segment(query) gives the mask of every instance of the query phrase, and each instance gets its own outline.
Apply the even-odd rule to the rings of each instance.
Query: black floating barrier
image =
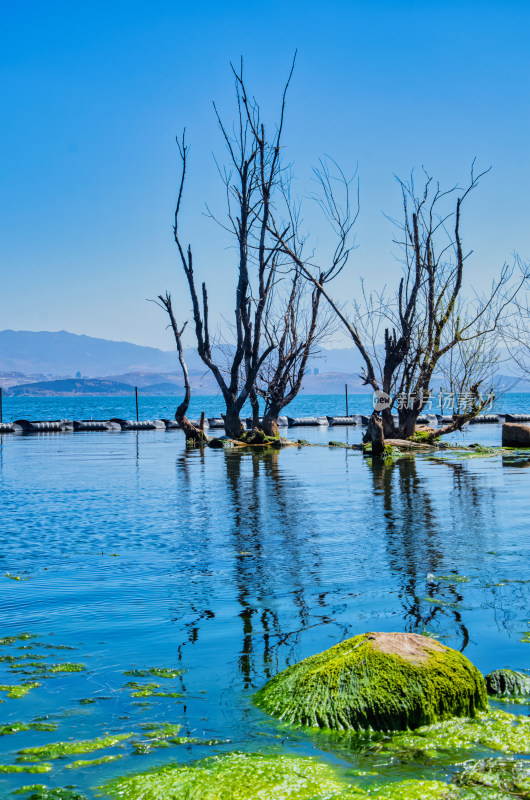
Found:
[[[361,415],[353,415],[351,416],[327,416],[327,421],[330,426],[336,426],[357,425],[361,424]]]
[[[23,430],[19,424],[15,423],[0,423],[0,434],[11,433],[21,433]]]
[[[40,421],[16,420],[14,424],[20,426],[24,433],[60,432],[73,431],[73,422],[65,420]]]
[[[323,416],[324,417],[308,417],[294,418],[288,417],[288,421],[289,427],[306,426],[328,426],[328,422],[327,417]]]
[[[519,423],[530,422],[530,414],[508,414],[508,413],[504,415],[505,417],[505,421],[510,423],[515,422]]]
[[[132,420],[125,420],[118,418],[112,418],[110,421],[114,423],[118,423],[120,426],[122,431],[148,430],[165,429],[166,427],[165,423],[161,420],[153,420],[155,421],[147,420],[140,421]]]
[[[287,427],[289,423],[288,422],[288,416],[279,416],[277,419],[277,423],[279,427]],[[253,425],[253,419],[249,416],[245,421],[248,429],[252,429]],[[262,424],[263,422],[263,417],[259,417],[259,423]]]
[[[117,423],[109,420],[73,420],[73,428],[74,432],[102,431],[121,430],[121,426]]]

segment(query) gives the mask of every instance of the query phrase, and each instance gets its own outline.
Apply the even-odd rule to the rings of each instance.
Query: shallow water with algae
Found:
[[[484,674],[504,666],[530,674],[530,539],[526,509],[530,480],[529,461],[514,454],[467,458],[457,455],[402,457],[390,463],[374,464],[357,451],[327,447],[320,431],[303,435],[322,445],[270,452],[184,451],[182,437],[155,431],[126,434],[50,435],[0,438],[1,547],[0,578],[0,796],[37,799],[241,797],[289,798],[416,798],[527,797],[530,748],[530,698],[503,697],[474,720],[448,721],[412,732],[359,734],[297,728],[268,716],[253,704],[253,694],[281,669],[366,630],[420,632],[464,653]],[[354,433],[335,428],[331,438],[352,441]]]

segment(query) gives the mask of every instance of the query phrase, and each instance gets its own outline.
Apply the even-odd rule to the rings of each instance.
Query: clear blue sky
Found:
[[[248,79],[266,114],[272,114],[295,47],[299,56],[287,113],[286,142],[302,194],[309,189],[310,167],[323,152],[333,155],[348,172],[359,165],[361,200],[357,250],[335,293],[345,299],[356,291],[360,274],[382,283],[395,274],[391,226],[382,213],[398,214],[399,196],[393,176],[423,165],[447,184],[465,180],[473,156],[481,167],[494,166],[469,204],[464,226],[465,244],[474,250],[469,273],[479,289],[514,250],[530,257],[529,192],[530,2],[410,2],[337,2],[178,2],[2,0],[0,29],[1,107],[1,167],[0,254],[1,258],[0,329],[65,330],[169,348],[172,344],[161,312],[145,300],[170,287],[181,319],[189,315],[189,305],[171,231],[178,167],[174,137],[186,125],[192,149],[183,223],[194,247],[197,272],[209,282],[215,318],[232,312],[232,255],[222,234],[202,215],[205,199],[221,212],[222,197],[211,153],[224,156],[210,102],[215,99],[228,119],[233,108],[229,61],[245,57]]]

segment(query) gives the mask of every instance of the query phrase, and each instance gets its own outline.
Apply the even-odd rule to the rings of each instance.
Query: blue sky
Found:
[[[231,314],[234,257],[223,234],[203,214],[205,200],[222,213],[222,192],[211,153],[224,157],[211,103],[215,99],[226,119],[231,119],[233,86],[228,63],[244,55],[249,84],[271,120],[295,47],[300,52],[288,104],[285,141],[289,158],[294,162],[299,194],[310,191],[311,167],[323,153],[332,155],[350,173],[358,163],[362,208],[357,229],[358,247],[334,294],[344,300],[356,293],[360,275],[374,285],[391,282],[398,269],[393,255],[391,226],[383,214],[399,213],[399,195],[393,174],[406,175],[423,164],[446,185],[465,180],[473,157],[480,167],[493,167],[469,203],[464,222],[465,244],[475,252],[469,264],[471,282],[480,289],[514,250],[530,257],[529,192],[530,3],[524,2],[273,2],[262,4],[227,2],[74,2],[2,0],[0,36],[1,169],[0,250],[2,278],[0,329],[63,330],[169,348],[172,344],[161,312],[146,301],[168,287],[173,291],[180,319],[189,317],[189,304],[171,232],[178,169],[174,136],[186,125],[191,149],[183,228],[194,247],[196,270],[209,283],[215,320]],[[318,245],[326,246],[326,236],[316,226],[312,232]]]

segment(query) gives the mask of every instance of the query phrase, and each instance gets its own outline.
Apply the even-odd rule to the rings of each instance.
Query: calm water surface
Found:
[[[519,641],[529,628],[530,542],[527,503],[530,480],[529,462],[514,459],[404,458],[389,466],[372,467],[358,452],[321,447],[295,448],[272,452],[185,451],[180,433],[148,431],[138,433],[17,436],[0,437],[2,637],[28,631],[39,638],[1,646],[1,655],[44,654],[48,663],[67,661],[85,663],[87,672],[51,675],[22,699],[6,699],[0,707],[0,722],[30,721],[43,716],[59,725],[54,733],[32,731],[2,737],[2,764],[14,764],[19,748],[54,741],[91,738],[111,733],[139,733],[141,724],[168,721],[183,724],[182,735],[230,740],[215,746],[183,745],[134,756],[127,742],[120,761],[88,769],[66,770],[66,761],[57,761],[49,775],[3,775],[1,797],[23,784],[76,785],[93,799],[94,788],[108,778],[173,760],[184,762],[225,750],[276,747],[341,763],[357,759],[300,731],[292,733],[251,706],[251,693],[287,665],[365,630],[429,632],[438,634],[447,645],[462,650],[485,673],[497,667],[528,668],[530,645]],[[134,697],[127,681],[158,682],[162,690],[182,693],[183,697]],[[187,671],[175,679],[126,676],[125,671],[173,666]],[[313,441],[361,437],[359,431],[312,431]],[[19,683],[22,676],[1,661],[0,684]],[[484,441],[499,435],[499,426],[477,426]],[[427,582],[428,572],[440,576],[456,575],[470,580]],[[427,774],[421,765],[408,765],[409,775]]]
[[[95,418],[106,419],[117,417],[126,419],[135,418],[136,411],[134,393],[129,396],[14,397],[3,395],[3,417],[5,422],[22,418],[33,419],[72,419]],[[345,395],[318,395],[300,394],[283,412],[292,417],[320,415],[340,416],[346,413]],[[172,418],[182,398],[173,396],[151,396],[139,395],[139,419]],[[499,397],[492,407],[492,412],[530,413],[530,394],[512,392]],[[219,417],[224,407],[222,396],[192,396],[188,416],[198,418],[203,410],[207,417]],[[373,409],[372,393],[350,394],[348,408],[350,414],[371,414]],[[425,413],[442,413],[438,403],[433,400]],[[243,410],[244,415],[252,415],[249,404]],[[445,408],[443,413],[453,413],[450,409]]]

